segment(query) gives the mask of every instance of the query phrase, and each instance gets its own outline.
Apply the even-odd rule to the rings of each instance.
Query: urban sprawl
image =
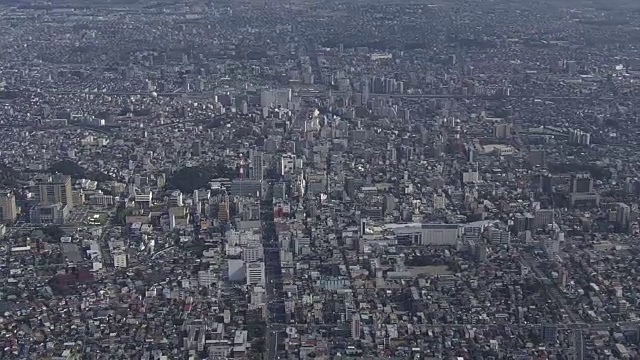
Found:
[[[301,0],[57,1],[0,1],[0,317],[0,359],[318,359],[640,359],[640,135],[640,2],[617,0],[305,1]]]

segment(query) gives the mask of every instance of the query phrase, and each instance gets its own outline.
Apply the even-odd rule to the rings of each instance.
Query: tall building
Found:
[[[16,221],[17,217],[17,209],[15,199],[15,195],[10,191],[0,191],[0,222],[5,223],[12,223]]]
[[[264,154],[260,151],[252,150],[249,157],[250,163],[248,174],[248,178],[254,180],[264,180]]]
[[[589,146],[591,138],[589,133],[584,132],[580,130],[576,130],[572,129],[570,130],[569,131],[569,135],[568,140],[570,144],[579,145],[584,145]]]
[[[351,323],[351,333],[352,339],[357,340],[361,339],[362,333],[362,326],[361,319],[360,315],[356,313],[352,316]]]
[[[32,189],[34,197],[42,205],[51,205],[60,203],[66,206],[70,211],[73,207],[73,199],[71,177],[66,175],[61,175],[57,174],[52,176],[48,176],[38,179]]]
[[[68,217],[69,213],[68,207],[60,203],[55,204],[47,205],[38,205],[34,207],[30,210],[30,219],[31,223],[38,224],[50,224],[63,225]]]
[[[496,124],[494,127],[494,135],[496,139],[507,139],[512,137],[512,125],[510,124]]]
[[[616,207],[616,232],[627,232],[629,226],[631,209],[630,206],[623,203],[618,203]]]
[[[535,229],[543,228],[544,227],[554,222],[554,210],[552,209],[537,209],[534,213],[534,225]]]
[[[589,174],[577,174],[571,176],[570,193],[593,193],[593,180]]]
[[[545,174],[540,177],[540,187],[541,193],[545,194],[546,195],[550,195],[552,194],[554,189],[553,186],[553,176],[550,174]]]
[[[256,285],[265,286],[266,282],[265,263],[261,261],[257,262],[246,263],[246,285]]]
[[[230,218],[230,211],[229,200],[228,196],[226,196],[219,202],[218,206],[217,217],[218,221],[225,222],[229,222]]]

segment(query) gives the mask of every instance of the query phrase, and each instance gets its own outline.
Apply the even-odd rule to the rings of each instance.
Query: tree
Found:
[[[222,163],[219,163],[213,166],[203,166],[185,167],[173,173],[169,178],[167,182],[168,189],[177,189],[184,193],[191,193],[196,190],[206,187],[211,179],[216,178],[234,178],[235,171]]]
[[[70,160],[63,160],[50,165],[49,171],[53,173],[58,173],[72,177],[74,179],[88,179],[100,182],[109,181],[113,180],[113,177],[100,171],[89,171],[75,162]]]
[[[47,236],[52,239],[56,242],[60,242],[61,238],[65,235],[64,231],[58,226],[54,225],[51,225],[41,228],[42,232]]]

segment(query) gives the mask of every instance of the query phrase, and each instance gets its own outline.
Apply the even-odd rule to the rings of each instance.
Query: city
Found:
[[[0,2],[0,226],[0,359],[265,359],[462,359],[640,359],[640,207],[640,31],[640,3],[625,0],[435,1],[168,0],[90,2],[83,0]]]

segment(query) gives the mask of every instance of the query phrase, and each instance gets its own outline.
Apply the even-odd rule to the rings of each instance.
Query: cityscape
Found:
[[[299,359],[524,360],[640,359],[640,140],[640,2],[628,0],[235,0],[104,0],[2,0],[0,8],[0,359],[147,360]]]

